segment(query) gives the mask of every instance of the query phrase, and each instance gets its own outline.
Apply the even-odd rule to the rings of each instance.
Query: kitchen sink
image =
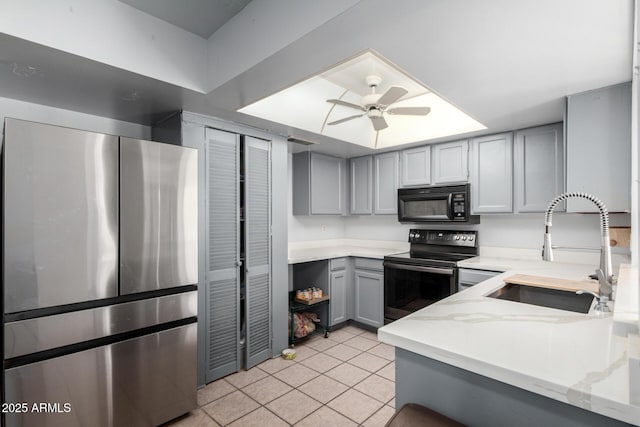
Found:
[[[588,314],[594,298],[589,294],[578,295],[573,291],[569,291],[540,287],[506,283],[505,285],[487,296],[493,298],[558,309]]]

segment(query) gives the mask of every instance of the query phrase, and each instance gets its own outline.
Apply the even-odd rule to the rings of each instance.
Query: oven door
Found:
[[[457,276],[457,269],[446,267],[430,267],[399,263],[391,261],[384,261],[384,310],[385,324],[399,319],[451,295],[456,292]]]

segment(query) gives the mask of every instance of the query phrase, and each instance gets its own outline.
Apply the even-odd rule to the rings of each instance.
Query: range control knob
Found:
[[[465,235],[463,235],[462,238],[463,241],[466,241],[467,240],[467,236]]]
[[[459,235],[455,235],[454,238],[455,241],[460,240],[460,236]]]
[[[469,241],[473,241],[474,240],[474,236],[472,235],[469,236]]]

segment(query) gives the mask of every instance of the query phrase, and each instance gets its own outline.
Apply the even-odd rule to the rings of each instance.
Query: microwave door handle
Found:
[[[447,215],[450,221],[454,219],[453,204],[453,193],[449,193],[447,203],[448,211]]]
[[[452,276],[454,273],[453,269],[445,268],[426,267],[422,266],[416,266],[403,264],[399,264],[391,262],[385,261],[383,264],[384,267],[392,268],[402,270],[414,271],[419,272],[432,273],[445,275]]]

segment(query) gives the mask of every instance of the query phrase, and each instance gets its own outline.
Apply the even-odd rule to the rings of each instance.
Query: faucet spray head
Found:
[[[553,255],[551,239],[551,235],[549,230],[549,226],[546,226],[544,237],[544,240],[542,254],[542,259],[545,261],[553,261]]]

